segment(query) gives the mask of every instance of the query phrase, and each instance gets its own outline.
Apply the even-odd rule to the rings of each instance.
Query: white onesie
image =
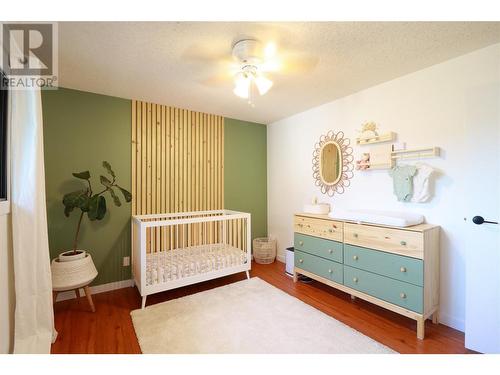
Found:
[[[425,164],[419,163],[415,165],[417,168],[417,172],[413,179],[413,194],[410,202],[417,203],[422,203],[428,201],[431,196],[431,193],[429,189],[429,179],[434,170],[433,168]]]

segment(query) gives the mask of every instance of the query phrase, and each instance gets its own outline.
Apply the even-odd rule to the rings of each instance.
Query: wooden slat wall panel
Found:
[[[224,117],[202,113],[161,105],[139,101],[132,101],[132,215],[224,209]],[[204,238],[203,233],[207,232],[211,242],[219,241],[223,226],[219,223],[211,223],[206,226],[179,228],[180,233],[173,233],[167,228],[160,228],[146,232],[147,252],[171,249],[180,238],[189,245],[201,244]]]

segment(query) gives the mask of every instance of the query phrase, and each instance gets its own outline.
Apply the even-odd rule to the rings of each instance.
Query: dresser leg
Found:
[[[293,282],[296,283],[297,283],[298,279],[298,274],[295,270],[294,272],[293,275]]]
[[[417,338],[421,340],[423,340],[425,336],[425,319],[422,317],[418,318],[417,319]]]
[[[433,324],[439,324],[439,313],[437,309],[432,315],[432,320]]]

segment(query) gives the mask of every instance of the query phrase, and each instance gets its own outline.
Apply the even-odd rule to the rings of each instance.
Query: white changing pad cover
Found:
[[[423,215],[413,213],[372,210],[367,209],[343,210],[335,209],[330,212],[328,216],[333,219],[358,222],[370,223],[398,227],[407,227],[423,223],[425,219]]]

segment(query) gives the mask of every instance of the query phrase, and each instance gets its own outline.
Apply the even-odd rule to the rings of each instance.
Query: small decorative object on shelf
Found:
[[[361,130],[360,138],[370,138],[378,136],[377,127],[376,123],[372,121],[363,124]]]
[[[365,170],[369,168],[370,166],[370,154],[368,153],[363,153],[361,157],[361,159],[356,161],[356,170]]]
[[[356,145],[363,145],[393,141],[395,138],[395,133],[391,132],[380,134],[377,130],[377,126],[375,122],[371,121],[364,124],[359,132],[360,134],[358,138],[356,138]]]

